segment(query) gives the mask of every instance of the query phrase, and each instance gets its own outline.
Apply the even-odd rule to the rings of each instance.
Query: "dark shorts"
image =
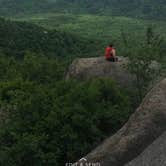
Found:
[[[112,57],[105,59],[112,62],[117,62],[118,60],[118,58],[116,57]]]

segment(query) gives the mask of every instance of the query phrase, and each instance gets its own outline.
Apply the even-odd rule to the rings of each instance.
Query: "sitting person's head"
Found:
[[[113,47],[113,44],[109,44],[109,47]]]

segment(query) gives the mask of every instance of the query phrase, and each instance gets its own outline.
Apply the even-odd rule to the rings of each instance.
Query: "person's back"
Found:
[[[107,59],[111,58],[112,54],[111,53],[113,48],[109,46],[105,49],[105,58]]]
[[[110,44],[107,48],[106,46],[105,52],[105,56],[106,60],[116,62],[114,61],[118,61],[118,60],[116,56],[116,51],[112,44]]]

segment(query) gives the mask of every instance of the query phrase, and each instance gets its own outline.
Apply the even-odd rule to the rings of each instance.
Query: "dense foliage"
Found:
[[[114,84],[114,82],[108,79],[96,79],[83,82],[72,80],[65,81],[63,80],[69,55],[76,56],[85,56],[86,52],[94,51],[95,43],[83,38],[79,39],[74,35],[54,30],[53,31],[31,24],[23,22],[17,22],[1,19],[0,22],[0,109],[0,125],[2,130],[0,132],[0,165],[9,166],[26,166],[55,165],[59,166],[64,164],[69,161],[71,162],[76,160],[93,148],[107,136],[112,134],[120,128],[128,118],[131,112],[131,105],[129,101],[129,96],[121,89]]]
[[[74,161],[83,155],[84,155],[107,136],[115,132],[128,118],[131,111],[128,97],[124,91],[116,86],[110,79],[97,79],[85,82],[80,82],[72,80],[66,81],[62,80],[64,68],[62,66],[62,62],[58,62],[56,59],[34,54],[27,52],[22,60],[16,60],[15,58],[11,57],[0,56],[0,101],[1,113],[0,124],[1,128],[0,135],[0,165],[7,166],[26,166],[55,165],[59,166],[68,161]]]

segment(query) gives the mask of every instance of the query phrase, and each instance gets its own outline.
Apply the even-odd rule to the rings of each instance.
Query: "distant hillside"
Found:
[[[51,6],[51,3],[48,3],[47,0],[0,0],[0,14],[5,15],[17,14],[26,13],[35,13],[33,12],[37,13],[45,10],[49,10]]]
[[[6,15],[26,13],[30,13],[51,12],[55,12],[76,13],[86,13],[93,14],[114,15],[119,15],[136,17],[143,18],[147,18],[164,19],[166,15],[166,1],[164,0],[157,0],[159,1],[153,0],[105,0],[0,0],[0,14],[2,15]]]
[[[0,51],[4,52],[5,54],[19,56],[23,55],[23,53],[27,50],[29,50],[35,52],[39,52],[43,53],[47,55],[60,56],[73,55],[85,52],[87,43],[83,43],[89,41],[84,41],[75,36],[74,35],[63,32],[55,31],[57,30],[50,31],[44,28],[29,23],[23,22],[19,22],[11,21],[3,19],[0,19]],[[82,45],[86,45],[83,49]]]
[[[123,35],[127,36],[128,41],[133,45],[144,40],[146,35],[145,36],[147,27],[152,26],[155,33],[161,36],[166,39],[166,24],[164,21],[148,20],[139,19],[127,17],[117,16],[100,16],[85,14],[57,14],[51,13],[49,14],[36,14],[28,16],[18,17],[14,19],[18,21],[22,21],[33,22],[33,23],[48,29],[56,29],[61,31],[65,31],[67,33],[73,33],[81,38],[85,38],[88,40],[93,40],[96,44],[95,49],[96,53],[87,52],[87,56],[94,56],[103,55],[104,48],[107,44],[111,42],[115,43],[119,55],[123,55],[124,48],[123,41]],[[85,44],[84,47],[89,45]]]
[[[67,8],[64,7],[65,10],[79,12],[85,12],[97,14],[107,14],[129,16],[135,17],[152,18],[165,18],[166,14],[166,1],[164,0],[157,0],[159,1],[153,0],[78,0],[59,0],[60,5],[61,4],[66,4],[63,6],[69,6],[68,8],[66,7]]]

